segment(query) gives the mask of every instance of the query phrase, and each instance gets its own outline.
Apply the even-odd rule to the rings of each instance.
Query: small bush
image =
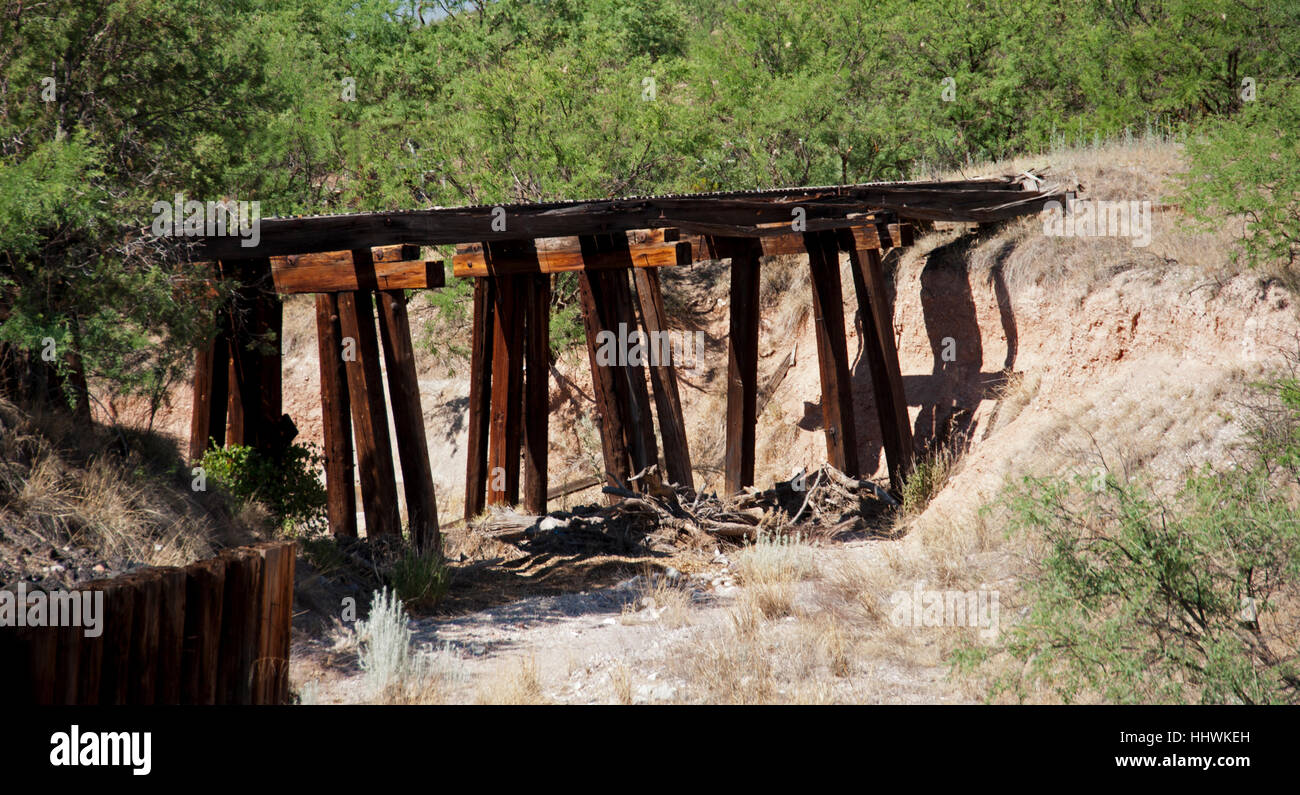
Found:
[[[942,488],[954,470],[957,456],[951,448],[941,447],[930,454],[917,460],[911,473],[905,480],[901,490],[903,514],[917,514],[923,511]]]
[[[412,634],[408,624],[408,616],[398,595],[384,588],[373,594],[368,619],[357,621],[356,628],[359,645],[360,664],[369,691],[376,696],[381,696],[402,683],[412,671],[414,662],[411,646]]]
[[[269,457],[248,446],[231,445],[221,448],[211,448],[204,455],[201,464],[210,479],[238,499],[259,501],[267,506],[278,525],[286,532],[296,530],[305,534],[325,529],[327,524],[326,505],[326,491],[317,474],[323,465],[323,460],[313,445],[290,445],[280,458]]]
[[[1026,586],[1032,602],[1025,621],[1010,631],[1006,649],[1026,664],[1022,673],[999,681],[997,692],[1021,692],[1022,677],[1044,683],[1066,701],[1099,698],[1113,702],[1300,703],[1300,653],[1295,616],[1300,595],[1300,499],[1295,488],[1300,471],[1300,391],[1291,380],[1274,386],[1277,408],[1265,435],[1258,432],[1244,463],[1219,471],[1206,469],[1190,477],[1173,499],[1160,499],[1144,486],[1109,481],[1028,479],[1008,494],[1013,529],[1036,535],[1046,542],[1046,554]]]
[[[396,594],[408,605],[415,608],[430,610],[437,606],[449,588],[451,573],[440,554],[433,552],[421,553],[409,549],[388,572],[388,579]]]

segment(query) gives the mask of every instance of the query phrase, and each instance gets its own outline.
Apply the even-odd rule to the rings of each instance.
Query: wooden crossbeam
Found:
[[[834,229],[851,229],[854,235],[863,240],[864,248],[876,248],[884,251],[896,246],[909,246],[913,244],[914,233],[912,224],[905,222],[880,223],[870,216],[854,217],[847,219]],[[762,256],[793,255],[807,255],[804,233],[792,231],[789,223],[759,225],[758,234],[750,236],[759,240]],[[723,236],[712,236],[697,234],[683,235],[683,241],[691,244],[693,256],[697,259],[721,257],[710,246],[710,239],[722,239]]]
[[[325,252],[271,257],[271,267],[276,291],[282,294],[338,292],[345,291],[437,288],[445,285],[445,268],[440,261],[419,261],[419,247],[412,245],[394,245],[372,248],[369,259],[355,259],[352,251]]]
[[[667,267],[689,264],[692,260],[691,244],[680,240],[676,229],[628,230],[626,247],[597,248],[584,252],[580,238],[575,236],[522,241],[505,241],[493,244],[489,253],[483,243],[467,243],[458,245],[453,261],[453,275],[457,277],[477,277],[526,273],[553,273],[629,267],[644,268]]]

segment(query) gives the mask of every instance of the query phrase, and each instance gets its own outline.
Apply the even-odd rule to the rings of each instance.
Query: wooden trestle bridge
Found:
[[[422,547],[438,545],[438,520],[404,290],[444,286],[444,265],[419,259],[419,246],[456,244],[453,275],[474,278],[465,512],[469,519],[491,504],[520,502],[529,513],[545,513],[547,497],[549,310],[552,273],[577,272],[606,472],[611,484],[636,489],[633,474],[660,462],[668,481],[694,488],[689,448],[674,368],[665,362],[642,366],[597,363],[597,335],[624,325],[649,333],[668,330],[657,270],[707,259],[730,260],[730,314],[724,487],[732,493],[752,484],[754,473],[761,257],[801,253],[809,259],[828,462],[851,475],[860,475],[839,263],[841,251],[849,257],[891,483],[896,489],[909,471],[912,441],[881,257],[890,247],[910,245],[914,223],[940,221],[988,223],[1037,212],[1064,193],[1030,174],[959,181],[894,183],[268,219],[262,220],[259,245],[245,249],[240,237],[207,237],[198,245],[199,257],[237,284],[213,341],[196,356],[190,454],[196,460],[210,444],[240,443],[272,451],[286,438],[281,395],[279,294],[315,293],[329,524],[335,535],[357,535],[354,476],[358,474],[367,535],[401,533],[396,481],[380,361],[382,347],[411,537]]]

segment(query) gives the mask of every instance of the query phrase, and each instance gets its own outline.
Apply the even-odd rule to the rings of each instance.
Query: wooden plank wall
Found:
[[[86,638],[84,627],[0,628],[0,704],[80,705],[113,704],[287,704],[295,549],[294,542],[267,542],[226,551],[217,557],[185,566],[143,569],[114,579],[86,583],[76,590],[103,593],[102,634]]]

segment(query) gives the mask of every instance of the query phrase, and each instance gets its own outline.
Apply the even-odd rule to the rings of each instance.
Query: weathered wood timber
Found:
[[[327,493],[327,515],[331,531],[335,536],[357,537],[356,509],[351,412],[340,319],[338,295],[324,292],[315,297],[319,369],[320,373],[324,458]]]
[[[453,261],[453,275],[459,277],[477,277],[529,273],[557,273],[583,270],[668,267],[689,264],[692,260],[692,249],[690,243],[678,240],[677,229],[628,230],[628,249],[597,250],[583,253],[580,237],[545,238],[534,241],[506,241],[492,246],[491,257],[486,254],[484,243],[467,243],[458,245]]]
[[[437,511],[412,341],[404,293],[400,290],[378,292],[381,340],[383,345],[396,439],[403,481],[410,532],[417,549],[436,549],[441,547]]]
[[[490,419],[492,346],[494,334],[495,279],[476,279],[474,285],[473,310],[473,326],[471,332],[470,377],[467,435],[467,466],[465,500],[465,518],[467,522],[484,511],[488,476],[487,466]]]
[[[670,482],[694,490],[694,482],[684,418],[674,362],[655,361],[650,364],[650,373],[667,474]],[[651,269],[635,269],[633,275],[643,328],[653,341],[657,335],[668,333],[667,316],[664,307],[658,273]]]
[[[520,312],[521,294],[526,287],[520,281],[522,277],[510,276],[496,279],[493,331],[492,362],[492,382],[488,469],[488,504],[517,504],[519,495],[520,437],[522,425],[523,318]]]
[[[912,445],[911,428],[894,334],[892,310],[879,249],[873,245],[880,238],[861,228],[853,228],[839,233],[840,247],[849,253],[862,326],[863,348],[870,370],[875,404],[880,423],[891,487],[896,491],[900,490],[912,466]]]
[[[822,393],[822,412],[828,459],[832,466],[855,477],[860,476],[851,379],[847,349],[838,258],[838,245],[834,233],[810,233],[806,237],[812,279],[814,318]]]
[[[341,331],[345,347],[345,362],[367,533],[368,537],[400,533],[400,519],[396,498],[395,475],[379,359],[379,351],[370,294],[365,292],[343,292],[338,294]],[[347,354],[348,340],[352,340],[350,360]],[[357,254],[359,259],[369,254],[363,250]]]
[[[538,515],[545,514],[548,491],[550,340],[549,333],[550,311],[550,275],[538,274],[520,278],[524,287],[525,377],[523,449],[524,453],[524,477],[523,500],[525,510]]]
[[[756,409],[758,390],[757,368],[759,337],[760,244],[753,239],[730,238],[714,238],[713,247],[720,257],[731,258],[729,320],[727,410],[725,473],[725,488],[728,493],[736,493],[753,484],[756,447]]]
[[[445,269],[441,261],[419,261],[419,247],[412,245],[395,245],[372,248],[370,263],[359,263],[354,260],[352,251],[329,252],[272,257],[271,266],[276,290],[281,294],[376,290],[439,288],[445,284]]]
[[[803,232],[852,226],[846,215],[887,209],[908,218],[944,221],[990,222],[1036,212],[1048,201],[1061,199],[1064,189],[1024,190],[1019,175],[989,179],[943,182],[883,183],[845,186],[803,187],[763,191],[492,206],[441,208],[397,212],[261,219],[258,256],[290,255],[399,244],[439,245],[478,241],[515,240],[599,234],[639,229],[674,227],[686,232],[736,236],[762,236],[764,224],[790,223],[794,207],[802,208],[808,222]],[[249,251],[238,237],[215,236],[202,239],[199,259],[247,258]]]

